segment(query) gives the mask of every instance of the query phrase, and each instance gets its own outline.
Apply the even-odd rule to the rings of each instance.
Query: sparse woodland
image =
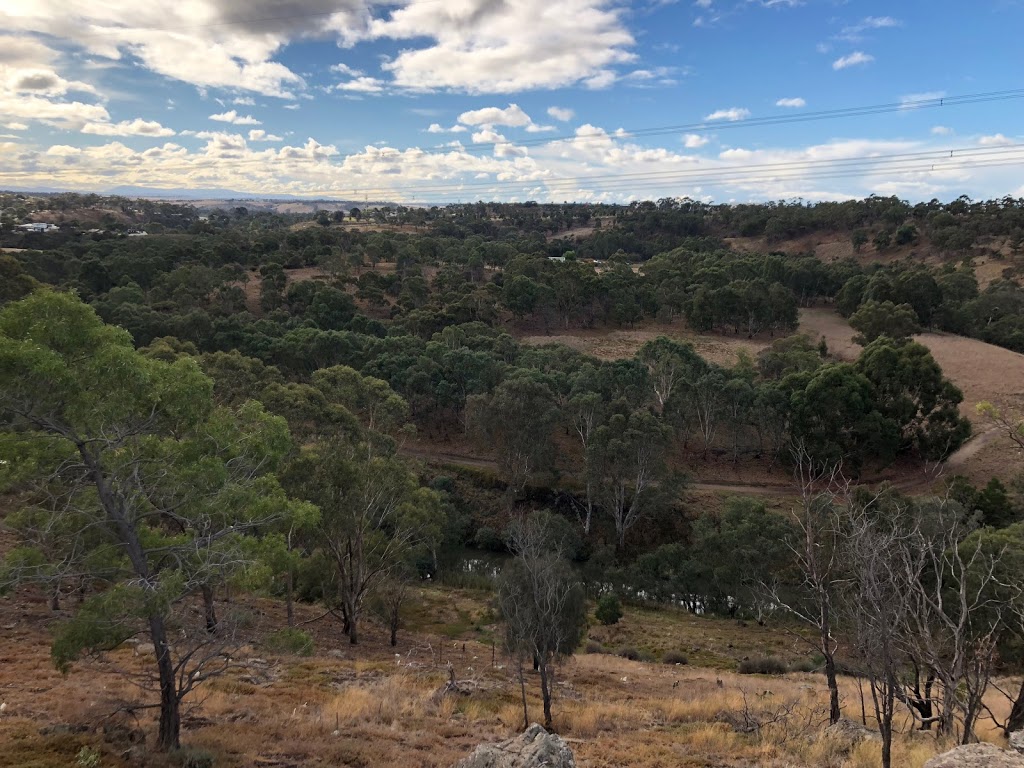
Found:
[[[391,728],[505,735],[535,720],[580,740],[581,765],[615,765],[625,731],[656,731],[638,765],[664,765],[676,748],[709,761],[729,753],[775,765],[919,765],[942,747],[1024,730],[1024,498],[1013,476],[1023,469],[1021,402],[983,403],[976,411],[916,336],[924,330],[954,333],[1024,353],[1024,296],[1017,257],[1024,239],[1024,201],[909,204],[885,197],[836,204],[715,206],[677,199],[621,206],[525,204],[374,208],[349,217],[277,215],[70,195],[4,197],[5,210],[25,218],[33,207],[58,217],[60,232],[1,235],[0,300],[0,624],[28,627],[50,643],[51,673],[129,681],[115,708],[145,722],[147,751],[99,752],[126,765],[187,755],[194,733],[218,765],[251,764],[242,747],[213,736],[234,692],[277,692],[286,707],[254,697],[252,726],[361,742]],[[1002,439],[1006,474],[979,483],[943,470],[971,439]],[[538,337],[561,333],[599,334],[638,328],[651,332],[630,354],[606,360]],[[848,320],[858,350],[841,357],[821,338],[801,334],[801,311],[825,307]],[[818,233],[849,242],[850,256],[829,261],[783,246]],[[756,340],[759,351],[716,361],[702,356],[688,339]],[[878,738],[843,748],[818,735],[842,719],[859,721]],[[354,677],[323,692],[311,664],[351,662]],[[715,466],[749,478],[743,494],[704,481]],[[102,207],[103,231],[82,234],[75,222]],[[399,752],[361,753],[347,765],[402,760]],[[22,698],[12,709],[34,724],[47,712]],[[980,259],[1006,262],[999,276],[978,279]],[[253,683],[262,655],[283,660]],[[120,236],[128,226],[148,228],[145,239]]]

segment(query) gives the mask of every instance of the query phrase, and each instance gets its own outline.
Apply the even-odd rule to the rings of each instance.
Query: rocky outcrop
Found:
[[[521,736],[493,745],[481,745],[468,757],[458,762],[454,768],[577,768],[572,752],[566,743],[559,736],[547,733],[544,728],[537,724],[532,724]]]
[[[955,748],[930,760],[925,764],[924,768],[1024,768],[1024,756],[1019,754],[1001,749],[991,744],[973,744]]]
[[[870,740],[880,740],[880,734],[876,731],[872,730],[857,722],[846,719],[840,719],[839,721],[828,726],[824,732],[825,737],[830,739],[848,751],[863,741]]]
[[[1008,739],[1010,748],[1018,753],[1024,754],[1024,731],[1015,731],[1010,733]]]

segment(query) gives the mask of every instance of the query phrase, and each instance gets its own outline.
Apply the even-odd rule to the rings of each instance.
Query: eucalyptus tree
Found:
[[[195,687],[226,667],[225,634],[209,632],[205,620],[196,625],[188,608],[190,596],[251,566],[253,557],[243,535],[291,514],[296,506],[284,493],[272,472],[291,444],[286,424],[252,401],[234,411],[214,406],[211,382],[187,356],[172,362],[148,358],[135,350],[127,332],[107,325],[73,295],[41,291],[0,311],[0,438],[6,458],[0,477],[3,487],[23,490],[33,526],[47,527],[62,519],[73,519],[90,547],[31,553],[37,541],[25,536],[12,572],[17,577],[46,582],[69,577],[89,578],[99,587],[56,632],[52,656],[63,671],[86,652],[108,650],[143,631],[154,645],[160,716],[158,746],[168,750],[179,746],[181,700]],[[48,559],[47,568],[17,567]]]

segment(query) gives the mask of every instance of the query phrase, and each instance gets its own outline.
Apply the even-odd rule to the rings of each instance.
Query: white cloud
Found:
[[[248,140],[254,142],[278,142],[283,141],[283,137],[268,133],[262,129],[251,129],[248,134]]]
[[[464,126],[460,125],[456,125],[446,128],[437,123],[432,123],[426,130],[426,132],[435,134],[442,133],[459,133],[466,132],[469,130]]]
[[[685,148],[694,149],[702,147],[708,144],[710,140],[706,137],[699,134],[691,134],[683,135],[683,141]]]
[[[260,121],[249,115],[243,116],[238,114],[237,110],[231,110],[226,112],[217,114],[210,115],[209,119],[213,121],[224,122],[239,125],[261,125]]]
[[[80,47],[95,63],[130,60],[158,74],[203,88],[228,88],[257,92],[270,96],[290,98],[295,89],[305,87],[302,78],[272,58],[291,40],[340,23],[342,15],[354,24],[359,23],[352,11],[341,11],[329,17],[311,17],[297,12],[274,23],[272,31],[262,19],[282,12],[306,10],[295,0],[286,0],[284,10],[280,0],[196,0],[175,4],[138,3],[133,0],[105,0],[101,3],[84,0],[36,0],[18,4],[17,13],[6,14],[4,21],[7,30],[48,35]],[[247,23],[238,19],[254,19]]]
[[[131,121],[122,121],[118,123],[88,123],[81,129],[81,133],[105,136],[130,136],[167,137],[175,135],[175,130],[162,126],[159,122],[143,120],[139,117]]]
[[[334,90],[359,93],[368,93],[373,94],[382,93],[385,89],[385,81],[373,77],[365,76],[360,76],[350,81],[339,83],[334,86]]]
[[[912,109],[919,108],[922,102],[931,102],[940,99],[946,95],[944,91],[934,91],[932,92],[927,92],[905,95],[900,98],[901,107],[904,109]]]
[[[77,101],[53,101],[39,96],[0,94],[0,113],[4,119],[37,120],[55,127],[76,130],[89,123],[110,121],[110,116],[105,106]]]
[[[343,63],[338,63],[330,67],[330,71],[354,78],[359,77],[365,74],[364,71],[353,68]]]
[[[564,122],[571,120],[575,116],[575,112],[572,109],[555,106],[547,108],[547,114],[554,119]]]
[[[486,127],[481,130],[472,134],[471,137],[472,142],[476,144],[485,143],[504,143],[508,140],[501,134],[488,127]]]
[[[802,108],[806,106],[806,100],[800,97],[794,97],[792,98],[782,98],[776,101],[776,106],[788,108]]]
[[[636,57],[630,50],[635,42],[622,20],[624,11],[603,0],[574,0],[565,3],[548,0],[518,0],[514,2],[438,3],[432,0],[408,0],[406,6],[393,11],[387,19],[376,19],[370,23],[368,37],[431,41],[426,47],[405,49],[382,65],[399,87],[415,90],[451,90],[472,93],[508,93],[540,88],[555,88],[581,83],[591,88],[605,87],[616,79],[611,67],[631,61]]]
[[[27,130],[29,126],[27,124],[18,122],[11,122],[3,124],[7,130],[21,131]]]
[[[875,61],[874,56],[860,51],[855,52],[837,59],[832,63],[832,68],[837,71],[858,65],[867,64]]]
[[[308,90],[306,80],[279,59],[288,45],[302,39],[332,39],[345,49],[364,41],[399,40],[400,50],[381,65],[393,88],[416,91],[448,90],[471,93],[505,93],[583,84],[591,88],[606,87],[616,80],[616,67],[635,61],[635,41],[626,24],[628,7],[609,0],[467,0],[439,3],[435,0],[401,0],[396,4],[372,0],[334,0],[330,14],[311,13],[308,0],[193,0],[175,4],[145,3],[129,0],[16,0],[17,12],[3,16],[8,32],[44,35],[79,48],[97,65],[120,62],[204,89],[224,89],[292,99]],[[336,64],[333,71],[355,79],[365,76],[348,65]],[[0,62],[25,56],[0,43]],[[39,60],[38,51],[27,51],[28,58]]]
[[[507,108],[489,107],[465,112],[459,115],[458,122],[469,126],[494,125],[501,125],[513,127],[524,127],[533,124],[532,118],[516,104],[509,104]]]
[[[244,106],[255,106],[255,100],[251,97],[239,97],[233,99],[231,103],[235,105]]]
[[[836,39],[843,40],[850,42],[858,42],[862,40],[866,31],[894,28],[902,26],[902,22],[890,16],[869,16],[857,23],[844,27],[836,37]]]
[[[980,146],[1005,146],[1017,143],[1012,139],[1007,137],[1001,133],[998,133],[993,135],[983,136],[977,141]]]
[[[616,82],[617,76],[615,72],[607,70],[600,70],[583,81],[583,85],[590,90],[600,90],[608,88]]]
[[[722,109],[712,112],[704,118],[707,122],[724,120],[729,121],[737,121],[745,119],[749,117],[751,113],[748,109],[735,107],[727,109]]]
[[[931,128],[931,133],[934,135],[944,136],[949,135],[953,133],[953,129],[946,126],[938,125]]]

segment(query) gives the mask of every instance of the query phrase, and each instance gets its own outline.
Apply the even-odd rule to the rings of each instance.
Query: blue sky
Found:
[[[865,0],[286,0],[0,0],[0,187],[227,189],[248,193],[438,202],[473,199],[611,200],[688,196],[721,202],[790,198],[829,199],[884,193],[911,199],[1024,196],[1023,98],[956,105],[956,97],[1020,88],[1024,3],[1014,0],[872,2]],[[882,104],[901,105],[873,115],[813,118],[819,112]],[[757,121],[776,117],[783,122],[765,127]]]

